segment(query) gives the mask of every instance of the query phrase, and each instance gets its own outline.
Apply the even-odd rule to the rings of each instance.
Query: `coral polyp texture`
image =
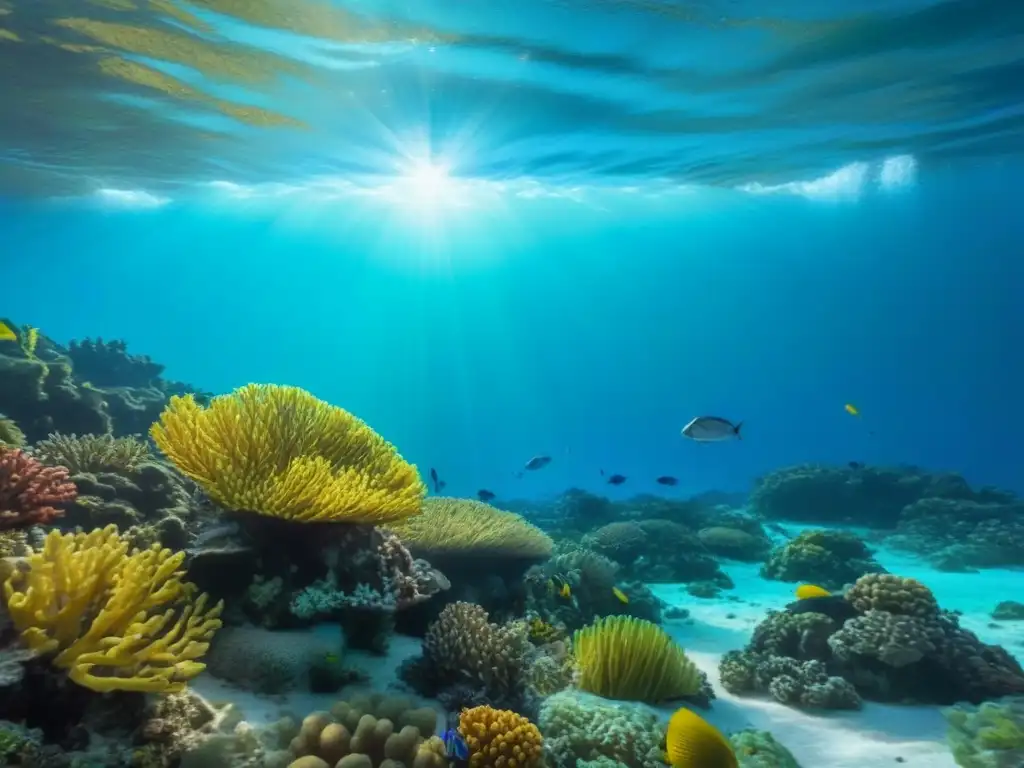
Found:
[[[146,550],[128,552],[128,545],[113,526],[86,534],[49,533],[41,550],[27,555],[22,566],[13,570],[3,585],[4,597],[11,620],[26,647],[41,655],[52,656],[53,666],[66,670],[71,681],[95,691],[133,691],[163,693],[179,691],[205,668],[199,661],[220,624],[221,603],[208,608],[206,595],[195,596],[195,588],[183,580],[182,564],[184,556],[156,545]]]
[[[574,634],[573,647],[579,670],[579,687],[583,690],[608,698],[641,701],[652,703],[698,695],[704,682],[698,669],[668,634],[654,623],[630,617],[617,616],[601,619]]]
[[[155,443],[180,471],[197,483],[211,499],[227,509],[251,512],[278,519],[308,523],[340,522],[378,524],[395,522],[418,514],[426,490],[414,466],[403,460],[394,447],[355,416],[296,387],[249,384],[228,395],[215,397],[205,409],[190,395],[174,397],[150,432]]]
[[[68,470],[63,467],[46,467],[22,450],[0,446],[0,531],[48,523],[63,513],[58,507],[73,502],[77,495],[77,489],[70,480]]]
[[[467,554],[530,559],[543,559],[550,556],[553,545],[552,538],[517,514],[503,511],[483,502],[468,499],[441,497],[431,497],[424,500],[421,514],[389,527],[415,552],[426,556]]]
[[[461,711],[458,730],[465,740],[469,751],[469,768],[537,768],[543,761],[543,739],[536,725],[515,712],[497,709],[484,705]]]
[[[36,442],[32,450],[33,455],[45,464],[52,466],[64,466],[73,474],[88,472],[132,471],[151,456],[149,445],[136,437],[114,437],[110,435],[83,435],[52,433],[47,439]]]

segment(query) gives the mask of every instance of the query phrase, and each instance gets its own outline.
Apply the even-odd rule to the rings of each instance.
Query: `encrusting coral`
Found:
[[[228,395],[213,398],[205,409],[192,396],[174,397],[150,432],[155,443],[179,470],[196,482],[213,500],[227,509],[248,512],[284,520],[309,523],[337,522],[379,524],[392,523],[419,513],[426,490],[414,466],[403,460],[394,447],[352,414],[326,403],[297,387],[249,384]]]
[[[867,573],[884,572],[884,568],[875,560],[866,545],[854,534],[842,531],[812,530],[803,532],[773,551],[761,571],[763,578],[794,582],[801,581],[819,584],[827,589],[839,589]]]
[[[63,513],[57,507],[71,502],[77,497],[77,488],[70,481],[67,469],[63,467],[46,467],[22,450],[0,446],[0,530],[19,528],[48,523]]]
[[[579,669],[578,685],[583,690],[608,698],[641,701],[652,703],[698,695],[701,691],[703,680],[696,666],[666,632],[653,623],[629,617],[617,616],[598,620],[594,624],[576,632],[573,641],[573,650]]]
[[[543,761],[543,739],[537,727],[526,718],[512,711],[494,709],[489,706],[483,705],[461,711],[458,731],[464,738],[469,751],[469,768],[537,768]]]
[[[113,526],[89,533],[63,534],[53,530],[46,538],[42,550],[32,552],[4,581],[4,596],[11,619],[26,647],[40,655],[53,655],[52,665],[67,670],[70,680],[95,691],[177,692],[204,669],[201,659],[220,624],[221,603],[208,609],[206,594],[193,600],[194,587],[181,579],[184,553],[175,553],[156,545],[146,550],[128,552],[128,545]]]

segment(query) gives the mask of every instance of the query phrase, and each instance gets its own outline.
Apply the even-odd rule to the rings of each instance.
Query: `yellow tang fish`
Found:
[[[860,413],[856,406],[849,403],[844,405],[845,411],[849,414],[853,416],[860,416]]]
[[[571,597],[571,591],[570,587],[568,583],[563,583],[563,584],[559,593],[561,597],[567,599]]]
[[[800,600],[811,598],[826,597],[832,596],[830,592],[819,586],[810,584],[803,584],[798,587],[795,592],[797,598]]]
[[[613,586],[612,591],[614,595],[618,600],[624,604],[628,604],[629,600],[628,596],[620,589],[617,587]]]
[[[4,321],[0,321],[0,341],[18,341],[18,335],[13,328]]]
[[[739,768],[735,752],[730,742],[720,731],[696,714],[685,708],[675,711],[669,723],[666,736],[666,760],[674,768]]]

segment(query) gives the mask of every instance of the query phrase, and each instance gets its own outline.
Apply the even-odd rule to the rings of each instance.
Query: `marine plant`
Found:
[[[15,421],[0,413],[0,446],[5,446],[17,448],[23,447],[26,442],[26,434],[20,429]]]
[[[376,524],[393,523],[418,514],[426,489],[413,465],[406,462],[392,445],[351,413],[329,404],[296,387],[249,384],[228,395],[215,397],[205,409],[190,395],[174,397],[149,432],[155,443],[180,471],[197,483],[213,501],[228,509],[249,512],[283,520],[308,523],[339,522]]]
[[[476,500],[444,497],[428,497],[423,502],[421,514],[388,526],[412,549],[429,557],[433,555],[470,554],[481,556],[508,557],[531,559],[544,559],[551,555],[553,543],[548,535],[516,514],[500,510],[488,504]]]
[[[39,654],[52,657],[52,665],[66,671],[73,682],[101,693],[115,690],[163,693],[179,691],[206,667],[198,661],[207,651],[210,639],[221,624],[222,602],[208,608],[206,594],[195,597],[195,587],[184,580],[181,568],[185,555],[156,545],[146,550],[128,552],[128,545],[113,525],[90,533],[64,534],[52,530],[41,549],[26,556],[23,567],[11,571],[3,586],[8,613],[25,646]]]
[[[578,684],[581,689],[608,698],[641,701],[651,703],[697,695],[701,689],[703,680],[696,666],[664,630],[651,622],[624,616],[602,618],[574,634],[573,647],[579,668]]]
[[[0,530],[23,528],[37,524],[47,524],[63,513],[58,507],[71,502],[77,497],[77,489],[69,479],[68,470],[63,467],[46,467],[22,450],[0,446]]]

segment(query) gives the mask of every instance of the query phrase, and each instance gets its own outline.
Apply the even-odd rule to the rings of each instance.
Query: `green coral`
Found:
[[[1008,697],[998,702],[988,702],[976,707],[965,705],[960,705],[942,710],[947,722],[947,738],[957,764],[963,768],[997,768],[1024,765],[1024,697]]]
[[[128,472],[136,470],[142,463],[152,458],[148,445],[135,437],[114,437],[109,434],[82,435],[53,433],[46,439],[38,442],[33,449],[33,455],[47,466],[65,466],[72,474],[106,472]]]
[[[747,729],[730,735],[729,739],[733,746],[740,768],[801,768],[799,763],[787,748],[774,739],[770,732],[752,729]]]
[[[26,436],[13,419],[11,419],[0,413],[0,446],[8,446],[18,448],[23,447],[26,442]]]
[[[865,574],[884,571],[861,540],[851,533],[827,530],[811,530],[803,532],[782,546],[772,551],[761,571],[763,578],[793,582],[802,581],[820,585],[831,590],[837,590]]]

